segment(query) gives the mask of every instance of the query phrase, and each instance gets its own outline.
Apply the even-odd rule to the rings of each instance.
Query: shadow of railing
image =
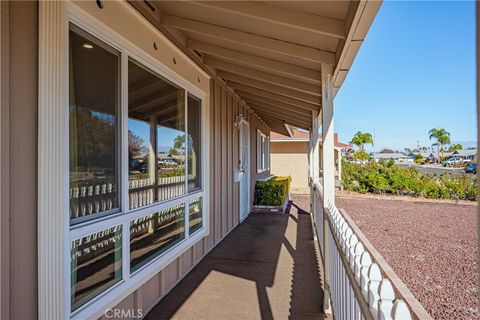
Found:
[[[175,316],[180,308],[188,308],[188,300],[211,273],[216,272],[251,281],[255,283],[259,311],[262,319],[274,319],[274,314],[271,303],[271,292],[267,289],[273,287],[275,281],[288,281],[290,288],[289,313],[282,316],[290,319],[313,318],[317,319],[322,318],[323,293],[318,258],[314,240],[310,215],[306,211],[292,203],[288,214],[268,213],[253,213],[202,260],[177,286],[156,305],[146,317],[148,319],[169,319]],[[293,268],[289,277],[274,278],[280,263],[292,263],[288,255],[293,260]],[[225,305],[215,305],[214,308],[224,308],[237,302],[225,297]],[[209,306],[195,304],[196,312],[201,313],[203,309]],[[285,251],[281,254],[283,245],[289,254],[285,257]],[[293,246],[288,238],[292,239],[296,242]],[[229,286],[229,282],[221,285]],[[296,233],[292,238],[292,231]]]

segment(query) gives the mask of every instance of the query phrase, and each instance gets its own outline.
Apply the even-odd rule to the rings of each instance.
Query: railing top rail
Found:
[[[338,209],[358,239],[363,244],[365,251],[369,252],[374,262],[378,265],[383,276],[391,282],[397,297],[404,300],[411,312],[414,319],[433,319],[420,302],[415,297],[386,261],[381,254],[377,251],[373,245],[363,233],[344,209]]]

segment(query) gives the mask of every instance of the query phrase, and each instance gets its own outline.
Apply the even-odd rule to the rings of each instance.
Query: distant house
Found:
[[[450,155],[453,156],[461,158],[463,160],[477,161],[477,157],[478,151],[477,149],[468,149],[464,150],[457,150]]]
[[[396,162],[394,163],[413,163],[414,159],[411,157],[401,153],[375,153],[373,157],[374,161],[378,162],[380,159],[387,160],[392,160]]]
[[[408,155],[408,156],[414,160],[416,156],[420,155],[423,160],[427,163],[433,162],[437,162],[437,156],[432,152],[415,152]]]
[[[291,137],[271,132],[270,142],[271,164],[271,173],[275,175],[288,175],[292,177],[291,190],[297,193],[309,193],[308,178],[308,159],[309,137],[309,133],[301,130],[292,130]],[[342,154],[351,146],[338,141],[338,134],[334,133],[334,152],[337,165],[336,176],[341,176],[341,160]],[[318,144],[322,145],[321,136]]]

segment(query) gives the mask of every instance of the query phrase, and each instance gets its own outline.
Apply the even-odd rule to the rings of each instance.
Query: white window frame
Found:
[[[269,137],[263,133],[260,129],[257,129],[256,142],[257,150],[256,148],[257,156],[257,173],[262,173],[270,170],[270,154]]]
[[[55,154],[41,153],[39,163],[39,186],[49,186],[49,175],[53,168],[64,168],[54,178],[56,184],[50,189],[56,189],[59,181],[63,181],[64,189],[63,196],[55,196],[53,203],[39,204],[39,218],[50,217],[48,204],[56,208],[63,207],[62,224],[58,225],[53,221],[54,226],[39,225],[39,246],[49,246],[63,248],[62,257],[58,250],[51,250],[51,260],[59,262],[60,266],[52,265],[58,270],[56,274],[44,267],[46,262],[39,263],[39,305],[43,305],[39,311],[39,317],[83,319],[100,317],[105,309],[113,307],[189,249],[200,240],[209,234],[209,202],[208,155],[209,141],[208,132],[209,120],[208,109],[205,105],[206,94],[107,26],[71,2],[41,5],[41,33],[54,34],[60,42],[51,41],[42,51],[43,55],[58,51],[60,72],[49,71],[46,65],[50,61],[40,54],[39,90],[43,89],[44,81],[54,79],[61,83],[68,83],[69,45],[69,24],[71,23],[120,52],[121,106],[119,121],[121,128],[121,174],[119,178],[120,212],[79,223],[71,226],[68,201],[69,189],[68,104],[68,86],[47,86],[38,99],[40,112],[57,114],[65,122],[54,126],[59,132],[65,144],[60,148],[64,153],[63,158]],[[128,152],[124,152],[128,147],[128,61],[129,57],[185,90],[185,133],[188,134],[188,110],[187,106],[189,93],[201,101],[201,188],[188,195],[188,187],[184,196],[130,210],[128,206]],[[71,255],[70,250],[72,241],[102,230],[118,225],[122,225],[122,279],[72,312],[71,307]],[[185,238],[132,273],[130,273],[130,222],[138,218],[167,209],[184,202],[185,210]],[[202,197],[202,228],[189,235],[189,201]],[[39,116],[39,148],[54,149],[53,142],[48,139],[52,137],[48,131],[49,119]],[[51,229],[63,234],[64,243],[59,245],[52,241],[56,238],[47,234]],[[48,99],[50,95],[63,97],[54,105],[61,108],[49,108]],[[39,198],[47,197],[48,190],[39,190]],[[186,161],[185,175],[188,176],[188,161]],[[48,283],[50,278],[56,283]]]

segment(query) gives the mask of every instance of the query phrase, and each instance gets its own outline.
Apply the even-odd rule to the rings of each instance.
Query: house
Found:
[[[413,157],[414,159],[416,155],[420,155],[425,161],[426,162],[437,162],[438,159],[437,159],[436,155],[432,152],[421,152],[413,154]]]
[[[323,258],[316,254],[325,271],[321,284],[324,311],[340,315],[354,309],[371,319],[368,302],[360,292],[368,289],[353,277],[347,261],[349,246],[339,247],[341,214],[335,207],[334,186],[335,172],[333,102],[381,5],[381,1],[295,2],[230,2],[98,1],[1,1],[0,122],[0,240],[0,314],[2,319],[94,319],[112,317],[110,311],[132,312],[127,318],[142,317],[173,288],[215,247],[249,216],[255,181],[270,176],[268,140],[272,132],[289,136],[288,124],[309,131],[308,152],[312,223]],[[378,312],[418,314],[419,307],[397,282],[394,299]],[[385,286],[392,285],[388,273],[381,273],[381,261],[367,252],[354,251],[356,261],[369,256],[371,264],[362,265],[361,274],[365,276],[368,267]],[[158,161],[159,154],[173,148],[185,150],[184,161],[176,162],[176,167]],[[139,152],[148,152],[147,166],[129,175],[129,157]],[[242,242],[242,248],[255,245],[254,238]],[[387,299],[371,287],[374,299]],[[343,222],[342,230],[356,231]],[[317,143],[321,126],[322,144]]]
[[[271,173],[275,175],[287,175],[292,177],[291,188],[292,192],[297,193],[309,193],[308,175],[309,167],[308,157],[309,145],[309,133],[305,131],[293,128],[291,137],[273,132],[270,137],[271,153]],[[336,173],[336,179],[339,180],[339,176],[338,167],[341,163],[343,152],[350,145],[338,142],[338,134],[334,133],[334,156],[337,168]],[[318,141],[321,145],[321,140]]]
[[[413,163],[414,159],[413,158],[401,153],[375,153],[373,156],[374,161],[378,162],[381,159],[386,161],[391,160],[398,164]]]
[[[462,159],[463,161],[467,161],[476,162],[477,160],[478,153],[477,149],[466,149],[464,150],[457,150],[453,152],[450,156],[453,157],[458,157]]]

